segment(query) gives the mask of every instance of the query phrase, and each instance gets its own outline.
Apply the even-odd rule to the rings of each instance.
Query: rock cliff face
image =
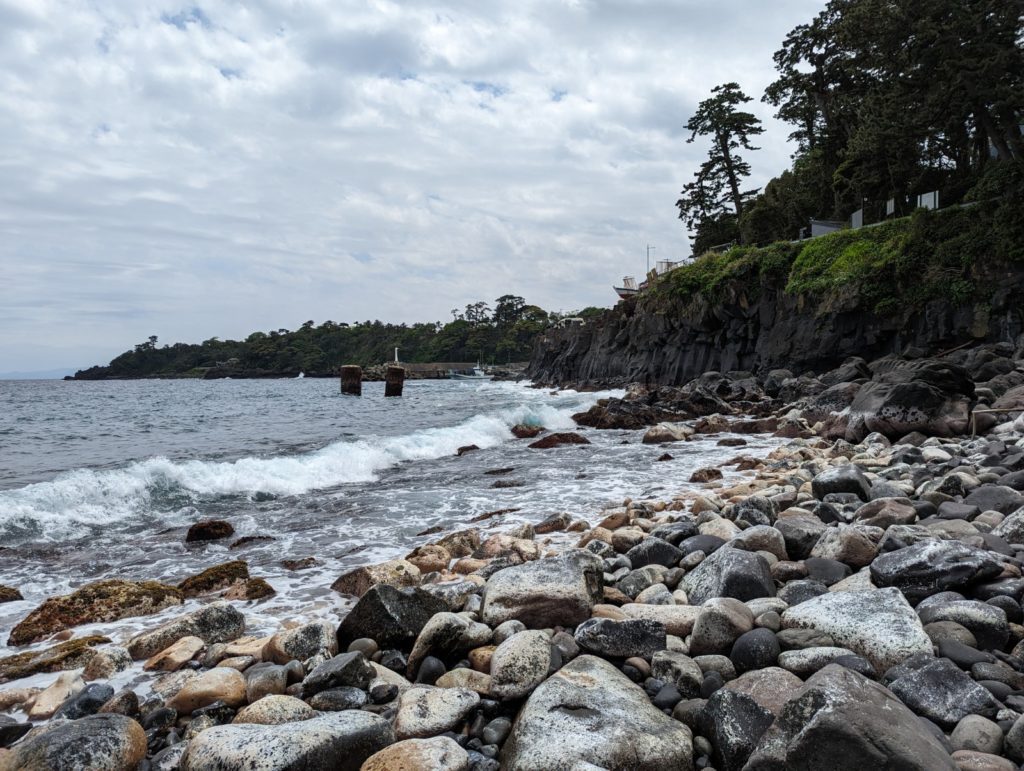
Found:
[[[796,372],[824,371],[855,355],[869,360],[892,353],[932,354],[969,342],[1014,342],[1024,329],[1024,271],[992,268],[977,283],[990,288],[984,300],[967,302],[933,301],[919,308],[897,308],[883,315],[862,307],[858,290],[853,287],[826,302],[786,292],[782,285],[767,283],[757,287],[730,285],[722,301],[712,304],[698,296],[687,299],[654,291],[622,302],[585,326],[550,330],[538,339],[526,375],[541,384],[604,386],[634,382],[669,385],[682,384],[708,371],[744,370],[761,373],[780,367]]]

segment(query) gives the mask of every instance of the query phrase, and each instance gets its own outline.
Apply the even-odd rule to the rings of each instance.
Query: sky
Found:
[[[688,145],[684,123],[714,85],[735,80],[754,100],[748,107],[766,123],[759,151],[748,156],[757,186],[789,165],[788,130],[759,99],[774,74],[771,56],[791,28],[812,18],[825,3],[814,0],[466,0],[397,2],[333,0],[0,0],[0,372],[82,367],[105,362],[154,334],[161,344],[244,337],[254,331],[298,327],[307,320],[450,321],[452,308],[513,293],[550,311],[612,305],[622,275],[644,273],[646,245],[654,245],[652,260],[688,257],[689,240],[674,203],[708,150],[700,140]]]

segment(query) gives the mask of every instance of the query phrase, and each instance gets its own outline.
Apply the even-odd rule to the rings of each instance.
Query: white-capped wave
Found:
[[[59,537],[83,534],[89,528],[155,511],[172,512],[208,496],[268,494],[287,497],[345,484],[373,481],[380,472],[404,462],[430,460],[454,455],[461,446],[493,447],[512,439],[511,426],[522,423],[558,430],[574,427],[571,415],[605,395],[565,393],[553,397],[512,385],[524,396],[519,406],[473,416],[454,426],[426,429],[405,435],[336,442],[315,451],[291,456],[251,457],[219,462],[199,460],[174,461],[164,457],[149,458],[114,470],[77,469],[51,480],[0,493],[0,533],[20,533]]]

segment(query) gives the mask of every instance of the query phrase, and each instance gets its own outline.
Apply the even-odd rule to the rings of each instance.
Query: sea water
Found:
[[[717,436],[666,446],[642,445],[639,431],[578,429],[570,416],[615,393],[554,392],[506,382],[409,381],[401,398],[383,398],[383,383],[365,383],[363,397],[341,396],[337,380],[304,378],[283,380],[0,381],[0,583],[20,589],[26,600],[0,604],[0,656],[12,626],[46,598],[104,578],[177,582],[215,564],[244,558],[252,575],[265,578],[278,593],[267,600],[239,604],[253,633],[270,634],[283,623],[324,617],[336,623],[352,604],[329,589],[334,579],[356,566],[401,556],[432,538],[424,531],[477,526],[494,533],[562,511],[593,522],[625,498],[668,497],[686,488],[691,472],[737,455],[737,448],[717,447]],[[582,432],[592,443],[537,451],[511,435],[516,423]],[[76,628],[76,634],[103,633],[118,641],[183,611],[174,607],[159,615]],[[227,519],[236,530],[231,538],[193,545],[183,542],[188,525],[205,518]],[[316,566],[295,572],[282,566],[282,561],[314,557]],[[776,442],[751,437],[745,452],[762,454]],[[245,535],[268,537],[232,550],[231,544]],[[474,525],[470,520],[496,510],[510,510]],[[458,449],[472,444],[479,449],[457,456]],[[667,449],[674,460],[657,461]]]

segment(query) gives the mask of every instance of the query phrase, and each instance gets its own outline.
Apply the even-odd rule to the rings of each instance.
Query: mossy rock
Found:
[[[211,567],[194,576],[188,578],[178,584],[178,589],[187,597],[192,597],[217,591],[228,588],[237,581],[248,579],[249,575],[247,562],[243,560],[236,560]]]
[[[24,645],[41,640],[55,633],[81,624],[113,621],[125,618],[151,614],[182,602],[183,594],[179,589],[154,581],[136,582],[118,579],[109,579],[85,585],[69,594],[49,598],[14,627],[8,640],[8,645]]]
[[[94,646],[111,642],[105,637],[94,635],[71,640],[41,651],[35,651],[22,653],[0,659],[0,682],[4,682],[30,676],[42,672],[54,672],[82,668],[86,666],[95,654]]]
[[[0,603],[23,600],[24,598],[18,589],[2,585],[0,585]]]
[[[268,582],[261,578],[250,578],[250,579],[237,583],[228,589],[224,595],[225,599],[240,600],[256,600],[265,598],[276,594],[276,592]]]

